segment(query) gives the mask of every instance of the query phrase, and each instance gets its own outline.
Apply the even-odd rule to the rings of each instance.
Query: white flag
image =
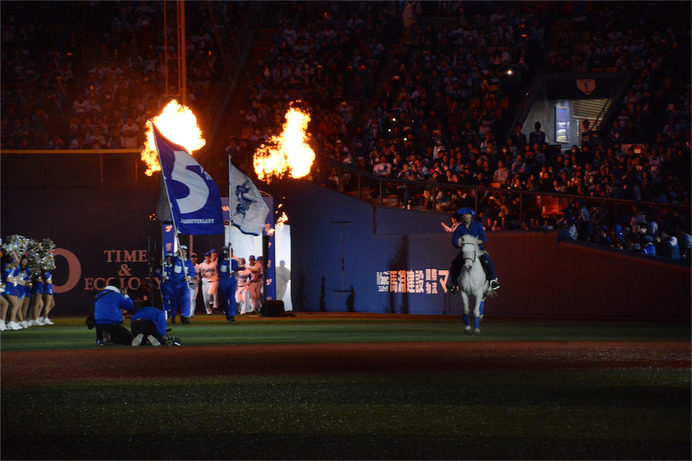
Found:
[[[174,143],[164,137],[154,124],[154,137],[162,170],[162,183],[166,183],[161,192],[167,193],[170,214],[178,232],[187,235],[205,235],[224,234],[224,223],[218,186],[202,167],[189,153],[185,148]],[[168,214],[164,212],[160,217]]]
[[[239,228],[244,234],[258,235],[263,231],[268,213],[269,209],[256,186],[244,173],[231,164],[230,167],[230,182],[229,213],[232,224]]]

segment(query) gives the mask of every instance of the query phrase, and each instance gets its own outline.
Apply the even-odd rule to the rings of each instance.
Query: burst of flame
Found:
[[[141,154],[141,158],[147,165],[146,175],[150,176],[155,172],[161,170],[155,145],[152,121],[163,135],[172,142],[186,148],[190,154],[204,146],[206,142],[203,137],[195,116],[189,107],[181,105],[174,99],[161,111],[163,112],[146,123],[146,140],[144,145],[144,149]]]
[[[276,223],[276,227],[281,228],[283,227],[286,222],[287,222],[288,218],[285,212],[283,212],[281,216],[277,219]]]
[[[274,228],[270,228],[270,224],[265,224],[265,230],[267,234],[268,235],[272,235],[275,233],[276,229],[282,229],[285,223],[287,222],[288,218],[286,214],[285,215],[285,211],[277,220]],[[281,206],[280,204],[279,207]]]
[[[287,175],[293,178],[302,178],[309,173],[316,154],[307,143],[307,127],[311,117],[296,107],[291,107],[285,116],[286,122],[283,126],[283,132],[278,136],[274,136],[265,144],[260,147],[255,153],[253,160],[254,169],[259,179],[269,181],[275,177],[282,177]]]

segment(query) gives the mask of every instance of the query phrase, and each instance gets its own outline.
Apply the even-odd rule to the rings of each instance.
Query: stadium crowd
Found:
[[[417,2],[375,2],[289,3],[276,26],[276,35],[259,74],[251,76],[243,128],[232,134],[228,153],[249,154],[280,129],[288,106],[296,102],[311,113],[311,141],[316,152],[376,176],[424,181],[415,188],[393,183],[386,192],[396,192],[399,206],[450,211],[469,204],[467,192],[432,185],[484,186],[480,216],[488,230],[570,228],[569,212],[558,222],[539,216],[519,216],[518,198],[504,191],[529,191],[585,197],[690,205],[690,46],[689,5],[563,2],[558,4],[527,3]],[[95,3],[86,5],[103,35],[86,37],[84,29],[50,27],[39,19],[54,15],[68,24],[82,11],[75,4],[59,12],[46,3],[33,20],[3,14],[2,51],[2,125],[0,147],[10,149],[138,148],[143,142],[144,123],[164,105],[164,49],[163,24],[162,3]],[[582,126],[580,142],[556,153],[534,120],[522,120],[508,137],[505,128],[514,116],[514,96],[543,65],[554,72],[633,72],[635,76],[609,128]],[[211,85],[221,70],[219,27],[212,19],[214,14],[240,20],[247,5],[239,3],[214,3],[212,15],[201,2],[188,10],[188,86],[191,106],[205,107],[213,97]],[[641,246],[628,214],[607,229],[610,244],[634,249]],[[649,215],[667,235],[689,235],[689,217],[666,214],[651,208]],[[314,172],[313,179],[331,187],[343,182],[348,190],[350,176],[324,167]],[[579,238],[602,242],[602,213],[592,204],[592,232]],[[98,51],[85,55],[82,40],[99,38]],[[623,226],[629,239],[618,239],[617,225]],[[559,19],[566,27],[554,28]]]
[[[2,46],[2,112],[0,146],[4,149],[136,149],[143,146],[146,121],[157,115],[166,103],[166,67],[171,72],[176,70],[165,60],[165,47],[169,46],[169,53],[175,55],[175,30],[166,27],[166,38],[160,31],[164,30],[163,2],[92,2],[81,4],[58,2],[43,3],[32,9],[20,8],[10,3],[3,5],[1,42]],[[190,106],[202,106],[212,99],[209,89],[221,66],[220,53],[209,14],[204,3],[192,3],[192,9],[187,16],[187,29],[190,33],[186,40],[188,100]],[[218,14],[239,21],[243,13],[239,3],[217,3],[213,6]]]
[[[399,50],[388,49],[398,66],[379,94],[372,85],[373,75],[353,73],[354,61],[332,61],[328,50],[315,68],[335,69],[335,74],[305,73],[311,77],[306,81],[269,68],[299,69],[303,63],[293,30],[303,31],[304,43],[319,43],[308,31],[332,31],[331,23],[302,14],[285,20],[265,69],[252,86],[248,105],[258,109],[249,112],[241,143],[253,149],[280,127],[280,118],[292,100],[302,99],[316,121],[310,131],[318,151],[347,165],[384,178],[406,179],[443,185],[490,186],[503,190],[528,191],[668,204],[689,204],[690,139],[690,86],[687,78],[682,94],[664,91],[672,76],[689,68],[689,62],[671,51],[689,48],[689,27],[665,7],[660,11],[637,9],[635,32],[624,8],[597,10],[585,13],[581,47],[571,42],[571,34],[562,34],[553,52],[546,49],[544,25],[547,16],[524,13],[518,5],[504,4],[490,15],[460,7],[452,25],[410,27]],[[580,143],[558,153],[552,150],[538,124],[517,125],[511,136],[500,138],[499,123],[506,115],[506,93],[514,88],[506,78],[508,69],[520,74],[541,63],[527,57],[544,50],[547,63],[562,66],[578,61],[583,72],[597,66],[614,66],[610,71],[633,71],[637,75],[611,128],[602,136],[586,123],[580,131]],[[665,243],[682,234],[685,247],[689,239],[689,217],[668,214],[652,207],[649,218],[661,224],[666,234],[641,235],[628,222],[635,217],[626,214],[603,235],[606,220],[603,209],[596,204],[586,211],[593,216],[589,234],[579,233],[579,239],[635,250],[643,248],[651,237]],[[479,215],[489,230],[570,228],[579,208],[576,202],[562,213],[562,220],[549,221],[539,215],[519,216],[519,197],[485,190]],[[435,193],[435,211],[452,211],[469,204],[471,198],[464,190],[388,184],[385,192],[397,191],[398,205],[409,209],[413,203],[431,210]],[[327,186],[353,187],[351,174],[327,168],[317,172],[313,179]],[[337,24],[339,42],[348,44],[353,25],[359,24],[357,10]],[[359,92],[343,91],[363,82],[369,98],[377,101],[376,107],[369,108]],[[356,63],[370,55],[363,48],[351,54]],[[240,145],[234,140],[228,150],[241,151]],[[599,32],[604,23],[611,33],[606,36]],[[582,60],[570,55],[584,49]],[[374,186],[370,192],[375,196],[380,192]],[[270,112],[280,117],[261,116]]]

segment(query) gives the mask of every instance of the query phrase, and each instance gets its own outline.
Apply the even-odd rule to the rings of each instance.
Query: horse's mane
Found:
[[[478,238],[469,234],[466,234],[461,236],[460,242],[463,243],[472,243],[476,245],[479,245],[478,240]]]
[[[479,239],[476,237],[469,234],[464,234],[466,235],[463,235],[459,238],[458,243],[459,248],[461,248],[462,244],[472,244],[476,246],[477,247],[479,247]],[[480,250],[480,254],[486,254],[485,250]]]

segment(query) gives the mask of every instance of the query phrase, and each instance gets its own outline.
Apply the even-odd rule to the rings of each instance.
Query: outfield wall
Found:
[[[291,227],[292,273],[292,298],[294,310],[317,311],[430,314],[461,314],[461,297],[446,294],[444,288],[449,264],[455,255],[450,234],[443,231],[440,221],[450,222],[446,215],[373,206],[307,181],[291,181],[280,186],[267,187],[288,216]],[[486,314],[500,317],[522,317],[690,321],[690,268],[658,259],[572,243],[558,243],[556,233],[502,232],[489,234],[487,249],[491,252],[502,286],[497,296],[486,303]],[[56,315],[81,315],[87,313],[95,294],[104,287],[109,277],[119,277],[135,293],[140,278],[147,276],[147,235],[160,236],[160,224],[149,217],[155,210],[159,189],[157,181],[150,180],[135,184],[109,185],[2,187],[2,237],[17,233],[34,239],[52,238],[56,244]],[[204,251],[223,243],[223,236],[196,236],[193,249]]]
[[[444,287],[450,262],[457,252],[451,245],[451,234],[444,232],[440,221],[450,222],[447,215],[370,206],[360,201],[308,182],[296,182],[280,191],[286,198],[286,211],[292,226],[293,296],[295,308],[308,310],[427,314],[461,314],[461,297],[448,295]],[[486,247],[493,257],[501,284],[498,296],[486,301],[486,314],[503,317],[522,317],[690,321],[691,275],[690,267],[662,259],[573,242],[557,243],[557,233],[513,232],[489,233]]]

